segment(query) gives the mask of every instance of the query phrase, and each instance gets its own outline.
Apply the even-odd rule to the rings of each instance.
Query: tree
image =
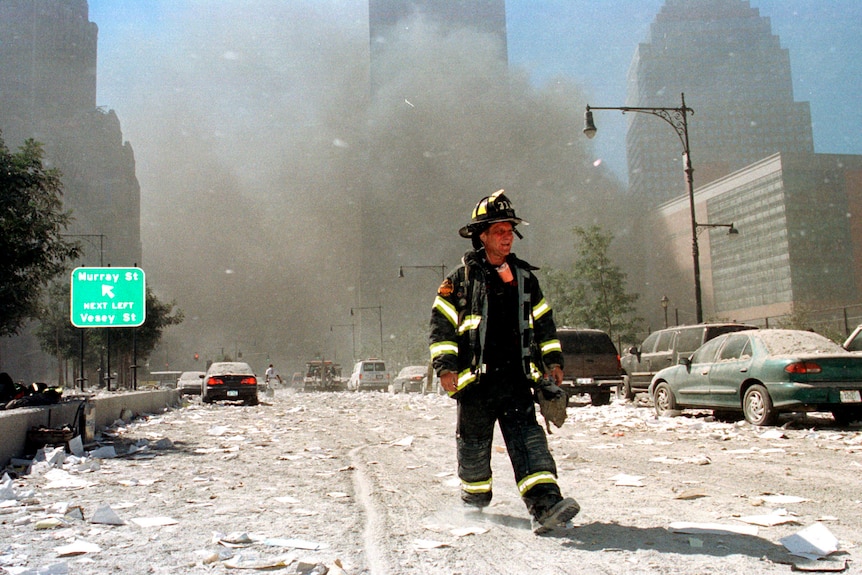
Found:
[[[29,138],[16,154],[10,152],[0,135],[0,255],[0,323],[0,336],[10,336],[18,333],[27,321],[39,316],[41,295],[51,280],[67,269],[67,264],[78,257],[80,249],[77,243],[64,241],[61,234],[71,222],[71,213],[62,209],[62,187],[59,170],[44,167],[42,145]]]
[[[128,386],[131,367],[137,354],[138,365],[148,358],[159,342],[165,328],[183,322],[183,312],[176,308],[176,302],[162,303],[148,287],[146,291],[146,320],[142,326],[135,328],[74,328],[69,317],[70,283],[56,282],[48,292],[49,296],[45,302],[36,333],[43,350],[57,357],[59,362],[70,359],[77,359],[80,355],[81,330],[86,329],[86,351],[85,362],[91,369],[100,367],[102,352],[107,351],[110,341],[110,351],[113,358],[111,369],[119,374],[117,386]]]
[[[57,383],[61,386],[65,385],[65,364],[69,360],[80,356],[80,331],[71,324],[70,317],[70,282],[54,281],[46,291],[35,333],[42,350],[56,357],[58,370]]]
[[[578,255],[570,272],[549,269],[544,273],[545,295],[553,306],[557,324],[600,329],[607,332],[615,340],[634,341],[641,318],[633,316],[638,295],[626,293],[626,274],[613,264],[608,255],[608,249],[613,239],[613,234],[603,232],[599,226],[593,226],[587,229],[576,227],[572,230],[576,236],[575,248]]]

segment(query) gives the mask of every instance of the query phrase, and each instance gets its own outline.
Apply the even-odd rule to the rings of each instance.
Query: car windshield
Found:
[[[617,354],[616,348],[608,335],[602,332],[582,331],[570,331],[558,330],[558,334],[564,353],[581,354]]]
[[[715,359],[716,353],[723,342],[725,338],[723,337],[719,337],[709,341],[695,351],[691,358],[691,364],[712,363]]]
[[[253,375],[253,372],[248,364],[240,362],[221,362],[219,363],[213,363],[208,370],[208,375],[227,375],[231,374],[244,375]]]
[[[363,365],[363,371],[369,371],[373,372],[376,371],[381,372],[385,371],[385,364],[381,362],[368,362]]]
[[[759,337],[771,355],[801,355],[824,354],[848,354],[843,348],[820,334],[812,332],[793,330],[763,330],[759,333]]]

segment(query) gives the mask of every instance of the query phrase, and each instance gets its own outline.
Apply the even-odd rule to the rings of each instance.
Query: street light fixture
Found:
[[[706,227],[729,227],[729,234],[735,234],[739,231],[731,224],[698,224],[696,218],[693,179],[693,169],[691,161],[687,118],[689,114],[694,114],[693,109],[686,107],[683,93],[681,93],[681,107],[596,107],[586,106],[584,134],[592,140],[597,131],[593,118],[592,110],[616,110],[624,113],[629,112],[644,113],[657,116],[672,126],[677,134],[683,146],[683,163],[687,190],[690,206],[691,233],[695,291],[696,320],[700,324],[703,320],[703,313],[698,238],[698,229]]]
[[[697,224],[698,232],[705,228],[713,228],[724,227],[728,228],[728,235],[738,235],[740,231],[736,228],[734,223],[729,224]]]
[[[444,263],[439,265],[405,265],[399,266],[398,278],[405,278],[404,268],[415,269],[420,269],[439,270],[441,277],[441,281],[445,279],[445,273],[446,267]]]
[[[354,311],[358,311],[370,309],[376,309],[378,313],[379,325],[380,347],[380,357],[383,358],[383,341],[382,318],[382,306],[366,306],[364,307],[360,307],[350,308],[350,316],[355,316]]]

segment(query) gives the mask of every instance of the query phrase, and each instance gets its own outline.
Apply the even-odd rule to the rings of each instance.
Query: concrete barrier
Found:
[[[60,428],[65,425],[75,427],[79,408],[85,399],[91,402],[93,408],[87,415],[94,422],[96,430],[104,429],[120,418],[122,412],[127,409],[135,416],[161,413],[165,408],[180,405],[180,395],[175,388],[151,391],[121,392],[88,397],[80,396],[66,397],[62,403],[47,406],[25,407],[0,411],[0,469],[4,468],[13,457],[19,457],[25,454],[28,429],[35,427]]]

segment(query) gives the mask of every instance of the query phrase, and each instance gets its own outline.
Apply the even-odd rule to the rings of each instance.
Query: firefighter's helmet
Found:
[[[514,226],[520,224],[528,225],[528,223],[517,217],[510,201],[504,194],[504,190],[500,189],[492,195],[482,198],[473,209],[470,223],[460,229],[459,234],[465,238],[472,238],[480,234],[494,223],[503,222],[511,222]]]

